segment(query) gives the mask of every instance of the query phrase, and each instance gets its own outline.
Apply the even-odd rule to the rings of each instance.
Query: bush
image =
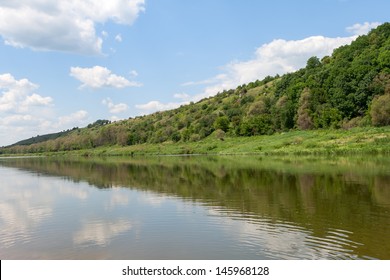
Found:
[[[350,120],[345,119],[342,123],[342,128],[345,129],[350,129],[356,127],[362,126],[363,121],[364,121],[362,117],[357,117]]]
[[[299,101],[299,105],[297,113],[297,127],[302,130],[312,129],[314,127],[313,122],[311,115],[310,105],[311,97],[311,93],[309,89],[304,89],[301,94]]]
[[[371,104],[371,108],[370,115],[371,113],[372,124],[375,126],[383,126],[390,125],[390,94],[386,94],[381,96],[376,96],[373,100]]]
[[[190,141],[192,142],[196,142],[200,140],[201,138],[199,134],[192,134],[190,137]]]
[[[224,140],[225,134],[225,132],[223,130],[219,129],[218,128],[215,132],[215,134],[216,138],[220,140]]]
[[[225,133],[228,130],[229,126],[229,119],[225,116],[221,116],[216,119],[214,123],[214,127],[216,130],[220,129],[224,131]]]
[[[263,114],[265,115],[261,115],[253,117],[248,118],[241,124],[240,129],[240,135],[245,136],[261,135],[268,134],[273,131],[272,130],[272,123],[271,116],[269,115]]]
[[[251,106],[249,108],[247,115],[250,116],[254,116],[262,114],[265,114],[267,111],[266,104],[261,100],[260,100],[256,102],[251,104]]]
[[[174,132],[171,136],[171,140],[175,142],[177,142],[181,140],[181,136],[179,132]]]

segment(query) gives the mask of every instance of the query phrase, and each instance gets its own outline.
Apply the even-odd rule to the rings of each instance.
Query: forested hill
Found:
[[[267,134],[295,129],[302,130],[326,128],[349,128],[357,126],[379,126],[390,125],[390,23],[385,23],[373,30],[367,35],[361,36],[349,45],[343,46],[335,50],[332,55],[320,59],[314,56],[308,60],[306,67],[293,73],[258,80],[220,93],[213,97],[172,110],[112,123],[104,120],[80,129],[74,129],[63,135],[48,140],[41,136],[40,140],[31,138],[27,145],[15,145],[4,148],[0,151],[10,153],[73,150],[109,145],[132,145],[144,143],[154,143],[198,141],[207,137],[234,137]]]

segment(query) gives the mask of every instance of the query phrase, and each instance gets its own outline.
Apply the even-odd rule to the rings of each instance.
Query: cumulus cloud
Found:
[[[88,113],[84,110],[80,110],[64,116],[56,116],[55,111],[55,107],[53,98],[49,96],[42,96],[35,92],[39,86],[25,78],[17,80],[10,72],[5,74],[0,74],[0,146],[14,143],[20,140],[28,138],[39,134],[43,134],[66,129],[70,127],[81,126],[86,124],[88,120]]]
[[[366,34],[372,29],[377,27],[382,23],[378,22],[371,22],[373,23],[367,22],[362,23],[364,24],[357,23],[351,26],[346,28],[347,31],[355,35],[362,35]]]
[[[128,105],[124,103],[114,104],[112,100],[109,98],[107,98],[102,100],[102,104],[107,106],[109,110],[109,112],[115,114],[123,112],[127,110],[128,109]]]
[[[33,106],[48,106],[52,105],[53,99],[50,97],[44,97],[34,92],[39,86],[31,82],[27,79],[16,80],[11,74],[7,73],[5,74],[0,74],[0,88],[1,92],[0,99],[0,113],[10,112],[17,113],[21,113],[29,111]]]
[[[132,87],[138,87],[142,85],[138,82],[130,81],[123,77],[112,73],[111,70],[101,66],[95,66],[91,68],[71,67],[70,71],[70,75],[83,83],[80,88],[88,87],[98,89],[96,88],[109,87],[119,88]]]
[[[50,50],[92,54],[101,53],[103,39],[96,35],[96,24],[100,24],[111,21],[117,24],[130,25],[134,22],[140,13],[144,11],[145,0],[113,0],[109,1],[101,0],[60,0],[56,1],[46,0],[18,0],[14,1],[0,1],[0,35],[3,37],[6,44],[16,47],[27,47],[37,50]]]
[[[22,139],[28,138],[36,135],[59,131],[71,128],[72,127],[81,127],[86,125],[89,120],[88,112],[84,110],[79,110],[64,116],[56,116],[51,112],[33,112],[30,114],[20,115],[11,115],[5,118],[3,123],[0,120],[0,135],[5,132],[13,131],[12,135],[5,137],[9,142],[8,144],[13,143]]]
[[[39,105],[47,106],[52,104],[53,100],[51,97],[43,97],[35,93],[30,96],[27,96],[27,97],[24,103],[27,106],[41,106]]]
[[[149,113],[159,111],[163,111],[172,109],[180,107],[182,105],[188,104],[188,102],[175,102],[163,103],[159,101],[151,101],[145,104],[139,104],[135,105],[136,108],[141,110],[145,113]]]
[[[180,107],[180,106],[189,104],[190,102],[194,100],[194,98],[188,94],[186,93],[177,93],[172,96],[176,99],[180,99],[182,101],[180,102],[171,102],[165,103],[158,101],[154,100],[144,104],[139,104],[135,105],[136,108],[142,110],[142,112],[146,114],[158,111],[164,111],[174,109]]]
[[[32,115],[26,114],[20,114],[18,115],[12,115],[6,116],[0,119],[0,125],[5,126],[13,125],[17,125],[29,123],[33,122],[32,124],[35,124],[37,120],[35,118],[35,122],[34,122],[34,118]]]
[[[88,113],[84,110],[80,110],[65,116],[62,116],[58,118],[58,122],[53,124],[53,127],[60,127],[58,128],[69,127],[70,125],[74,126],[77,126],[81,124],[84,124],[88,117]]]

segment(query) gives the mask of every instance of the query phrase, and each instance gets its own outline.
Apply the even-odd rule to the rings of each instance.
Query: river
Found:
[[[193,156],[189,157],[82,158],[78,159],[50,158],[0,158],[0,259],[200,259],[390,259],[390,159],[385,157],[321,158],[271,158],[256,156],[225,156],[221,157]]]

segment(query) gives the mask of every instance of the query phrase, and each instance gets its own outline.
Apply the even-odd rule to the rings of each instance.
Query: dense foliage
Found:
[[[198,141],[212,135],[222,140],[227,136],[247,136],[267,134],[294,129],[347,128],[372,125],[376,126],[389,125],[390,115],[390,23],[385,23],[366,35],[358,37],[352,44],[340,47],[333,52],[332,56],[327,56],[321,59],[313,57],[308,60],[306,67],[292,73],[263,79],[222,92],[213,97],[172,110],[112,123],[101,119],[85,128],[72,130],[65,135],[48,140],[44,138],[30,139],[30,146],[13,145],[2,150],[10,153],[73,150],[109,145],[131,145],[149,143]]]

